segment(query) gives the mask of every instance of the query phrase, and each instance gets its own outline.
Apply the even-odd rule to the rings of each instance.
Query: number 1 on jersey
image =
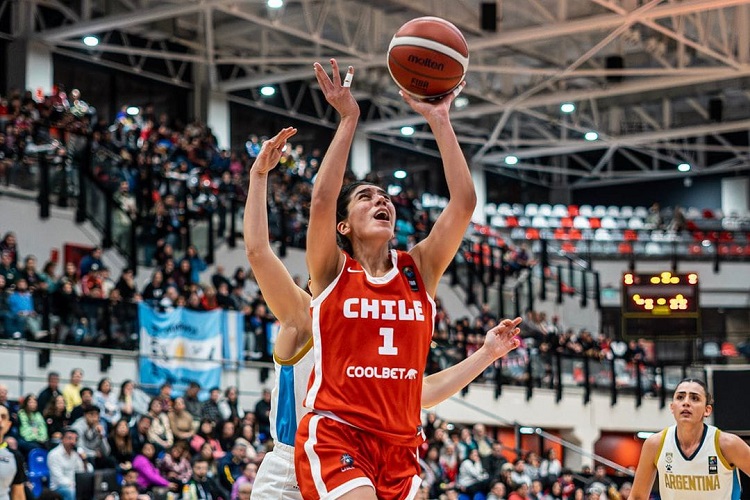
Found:
[[[398,349],[393,344],[393,338],[394,332],[393,328],[380,328],[380,336],[384,337],[384,341],[383,346],[379,347],[378,351],[380,355],[398,355]]]

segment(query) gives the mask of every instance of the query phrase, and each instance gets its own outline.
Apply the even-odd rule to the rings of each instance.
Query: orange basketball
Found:
[[[401,89],[418,98],[425,99],[440,97],[451,92],[463,81],[468,65],[469,57],[468,48],[465,38],[457,27],[444,19],[429,16],[414,19],[407,22],[396,32],[389,46],[387,60],[389,71],[395,82]]]

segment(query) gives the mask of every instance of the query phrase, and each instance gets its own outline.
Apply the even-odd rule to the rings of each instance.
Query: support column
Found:
[[[26,60],[25,83],[25,87],[35,92],[38,89],[42,89],[44,95],[51,95],[54,83],[52,53],[48,46],[35,40],[30,40],[27,45]]]
[[[214,92],[210,92],[208,98],[207,123],[210,128],[217,139],[217,146],[221,149],[229,149],[231,145],[231,127],[229,103],[224,93]]]
[[[574,439],[573,442],[577,441],[578,446],[582,448],[584,452],[593,455],[596,442],[599,440],[600,434],[599,430],[593,428],[587,423],[579,423],[573,427],[573,435],[578,439]],[[566,456],[565,466],[579,471],[583,465],[589,465],[593,468],[594,464],[592,459],[575,453],[571,453]]]
[[[473,222],[481,224],[487,224],[486,217],[484,211],[484,207],[487,201],[486,176],[481,163],[472,163],[470,168],[472,179],[476,193],[477,201],[474,213],[472,217]]]
[[[371,151],[369,139],[367,137],[364,133],[357,132],[355,135],[351,152],[351,168],[357,179],[362,179],[371,172]]]
[[[209,86],[207,69],[204,64],[193,64],[192,67],[194,86],[192,104],[192,118],[202,121],[206,121],[208,116]]]
[[[29,38],[33,31],[33,16],[35,7],[29,2],[13,2],[11,5],[15,39],[7,45],[7,68],[3,68],[6,74],[6,85],[9,90],[14,88],[23,91],[28,88],[26,78],[27,62],[27,54],[29,45]]]

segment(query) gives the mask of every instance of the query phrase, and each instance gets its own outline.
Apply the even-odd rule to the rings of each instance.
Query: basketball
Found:
[[[460,30],[453,24],[441,18],[428,16],[414,19],[407,22],[396,32],[388,47],[387,63],[390,74],[399,87],[413,96],[422,99],[436,98],[450,93],[463,81],[469,62],[468,45]]]

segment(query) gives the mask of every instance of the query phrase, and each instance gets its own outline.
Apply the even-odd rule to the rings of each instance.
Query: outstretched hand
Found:
[[[320,63],[316,62],[314,66],[315,75],[321,89],[327,101],[339,114],[343,118],[349,116],[359,116],[360,109],[358,104],[351,93],[350,87],[354,74],[354,68],[349,65],[344,81],[342,81],[338,64],[336,60],[332,58],[330,61],[332,68],[332,78],[328,76],[325,70]]]
[[[276,136],[263,142],[260,151],[251,168],[251,172],[260,174],[264,174],[269,172],[278,164],[284,149],[286,145],[286,141],[297,133],[297,129],[293,127],[286,127],[279,132]]]
[[[488,350],[494,359],[498,359],[520,346],[520,340],[516,337],[520,332],[518,325],[522,322],[522,318],[518,317],[512,320],[510,319],[504,319],[496,326],[488,331],[485,337],[483,348]]]
[[[402,90],[399,93],[407,104],[416,112],[425,117],[428,122],[433,118],[447,118],[451,105],[461,92],[467,83],[463,80],[455,90],[436,100],[420,100],[412,96],[408,93]]]

